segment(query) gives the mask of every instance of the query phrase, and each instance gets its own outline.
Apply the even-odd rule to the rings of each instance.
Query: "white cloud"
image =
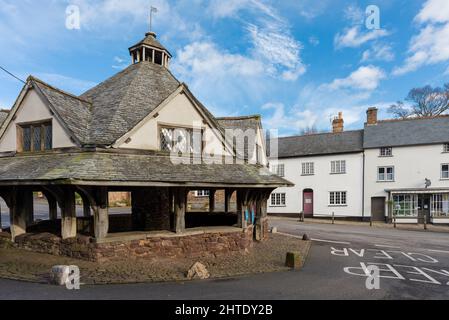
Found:
[[[350,89],[372,91],[376,89],[379,85],[381,80],[386,77],[385,72],[381,69],[374,66],[370,65],[368,66],[363,66],[358,69],[352,73],[346,78],[336,79],[331,83],[326,86],[332,90],[346,89]]]
[[[262,106],[262,110],[268,111],[272,111],[272,114],[269,116],[264,118],[264,127],[273,130],[278,130],[283,132],[287,134],[294,134],[299,132],[303,129],[312,127],[316,125],[319,118],[318,114],[310,110],[300,110],[297,108],[292,108],[292,110],[288,112],[285,111],[285,105],[281,103],[268,103]]]
[[[418,35],[412,38],[409,48],[409,55],[404,62],[403,66],[395,68],[393,72],[394,75],[402,75],[416,70],[425,65],[431,65],[447,61],[449,60],[449,23],[441,26],[435,25],[429,25],[423,28]]]
[[[270,66],[269,70],[276,73],[280,73],[282,79],[294,81],[298,79],[298,77],[306,72],[306,68],[301,61],[300,56],[302,45],[294,39],[280,30],[277,24],[271,24],[262,29],[254,25],[249,25],[248,28],[252,41],[254,47],[253,52],[254,56],[262,61],[268,66]]]
[[[352,24],[356,25],[359,24],[363,24],[365,17],[365,13],[359,6],[351,5],[344,9],[344,15],[345,19],[349,20]]]
[[[389,35],[391,33],[384,29],[376,30],[372,30],[363,32],[361,26],[357,25],[352,27],[351,27],[344,30],[343,33],[337,33],[334,39],[334,44],[337,49],[346,48],[344,47],[356,48],[370,41],[378,39]]]
[[[394,69],[393,72],[394,75],[401,75],[418,70],[422,66],[438,64],[449,60],[449,2],[445,0],[428,0],[423,6],[421,10],[415,18],[415,19],[421,26],[419,33],[412,38],[409,45],[408,56],[405,60],[403,65]]]
[[[445,0],[428,0],[424,5],[422,9],[416,17],[415,20],[421,23],[444,23],[449,22],[449,1]]]
[[[377,43],[373,45],[371,49],[365,50],[362,55],[362,58],[361,62],[364,62],[376,60],[381,61],[385,61],[389,62],[394,60],[395,59],[395,55],[393,49],[390,45],[386,44],[381,44]]]

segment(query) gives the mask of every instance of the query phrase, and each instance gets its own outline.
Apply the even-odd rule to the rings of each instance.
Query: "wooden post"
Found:
[[[83,204],[83,216],[87,218],[91,216],[91,211],[90,202],[88,198],[84,193],[81,192],[77,193],[81,196]]]
[[[57,220],[57,203],[56,199],[52,196],[48,195],[46,195],[49,207],[49,219],[53,221],[56,220]]]
[[[75,192],[70,188],[63,191],[63,196],[61,208],[62,221],[61,222],[61,233],[62,239],[66,239],[75,238],[77,234],[76,209],[75,196]]]
[[[178,188],[174,190],[174,225],[175,223],[174,229],[177,234],[181,234],[185,232],[186,225],[185,224],[186,201],[186,189],[182,188]]]
[[[230,204],[233,191],[228,189],[226,189],[225,192],[225,213],[229,213],[230,211]]]
[[[210,190],[209,199],[209,212],[211,213],[215,212],[215,198],[216,190]]]
[[[245,203],[245,192],[240,190],[238,191],[237,192],[237,207],[238,223],[238,227],[240,227],[244,229],[246,229],[247,225],[245,217],[246,206]]]
[[[11,227],[11,235],[13,242],[17,236],[27,233],[26,232],[27,225],[29,221],[30,223],[30,218],[33,214],[33,195],[32,191],[24,189],[15,189],[13,191],[11,205],[10,209]]]
[[[94,231],[96,239],[102,239],[106,238],[109,230],[109,222],[108,199],[108,191],[106,187],[101,187],[95,190],[95,198],[94,223]]]

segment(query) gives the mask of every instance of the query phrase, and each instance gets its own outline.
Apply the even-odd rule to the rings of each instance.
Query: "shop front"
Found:
[[[422,224],[425,222],[435,224],[449,224],[449,189],[445,188],[446,189],[408,189],[386,190],[389,194],[389,215],[390,221],[396,219],[396,223],[417,223]]]

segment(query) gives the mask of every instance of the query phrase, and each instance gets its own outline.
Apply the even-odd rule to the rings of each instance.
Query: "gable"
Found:
[[[209,125],[207,119],[183,92],[180,92],[163,105],[152,114],[118,142],[115,147],[119,148],[149,150],[160,150],[159,129],[164,126],[171,127],[192,128],[201,126],[203,130],[213,133],[211,124]],[[215,154],[222,154],[222,139],[216,135],[214,136],[218,139],[214,139],[215,144],[206,146],[220,152]],[[228,152],[226,155],[230,155]]]
[[[39,95],[37,93],[35,89],[29,89],[25,94],[23,98],[11,113],[6,122],[3,134],[0,138],[0,152],[12,152],[17,150],[17,134],[16,126],[17,124],[41,121],[52,120],[53,132],[53,148],[62,148],[75,146],[59,121],[55,118]]]

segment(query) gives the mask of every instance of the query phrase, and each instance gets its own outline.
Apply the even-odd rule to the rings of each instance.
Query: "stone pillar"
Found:
[[[109,230],[109,222],[108,199],[108,190],[104,187],[100,187],[94,191],[95,195],[95,199],[94,222],[94,231],[96,239],[102,239],[106,238]]]
[[[216,190],[210,190],[209,199],[209,212],[211,213],[215,212],[215,198]]]
[[[63,191],[63,197],[61,205],[61,214],[62,218],[61,225],[61,233],[62,239],[66,239],[75,238],[77,235],[76,207],[75,198],[75,192],[70,188]]]
[[[174,229],[177,234],[183,233],[185,230],[186,226],[185,222],[186,202],[186,189],[182,188],[178,188],[174,190]]]

